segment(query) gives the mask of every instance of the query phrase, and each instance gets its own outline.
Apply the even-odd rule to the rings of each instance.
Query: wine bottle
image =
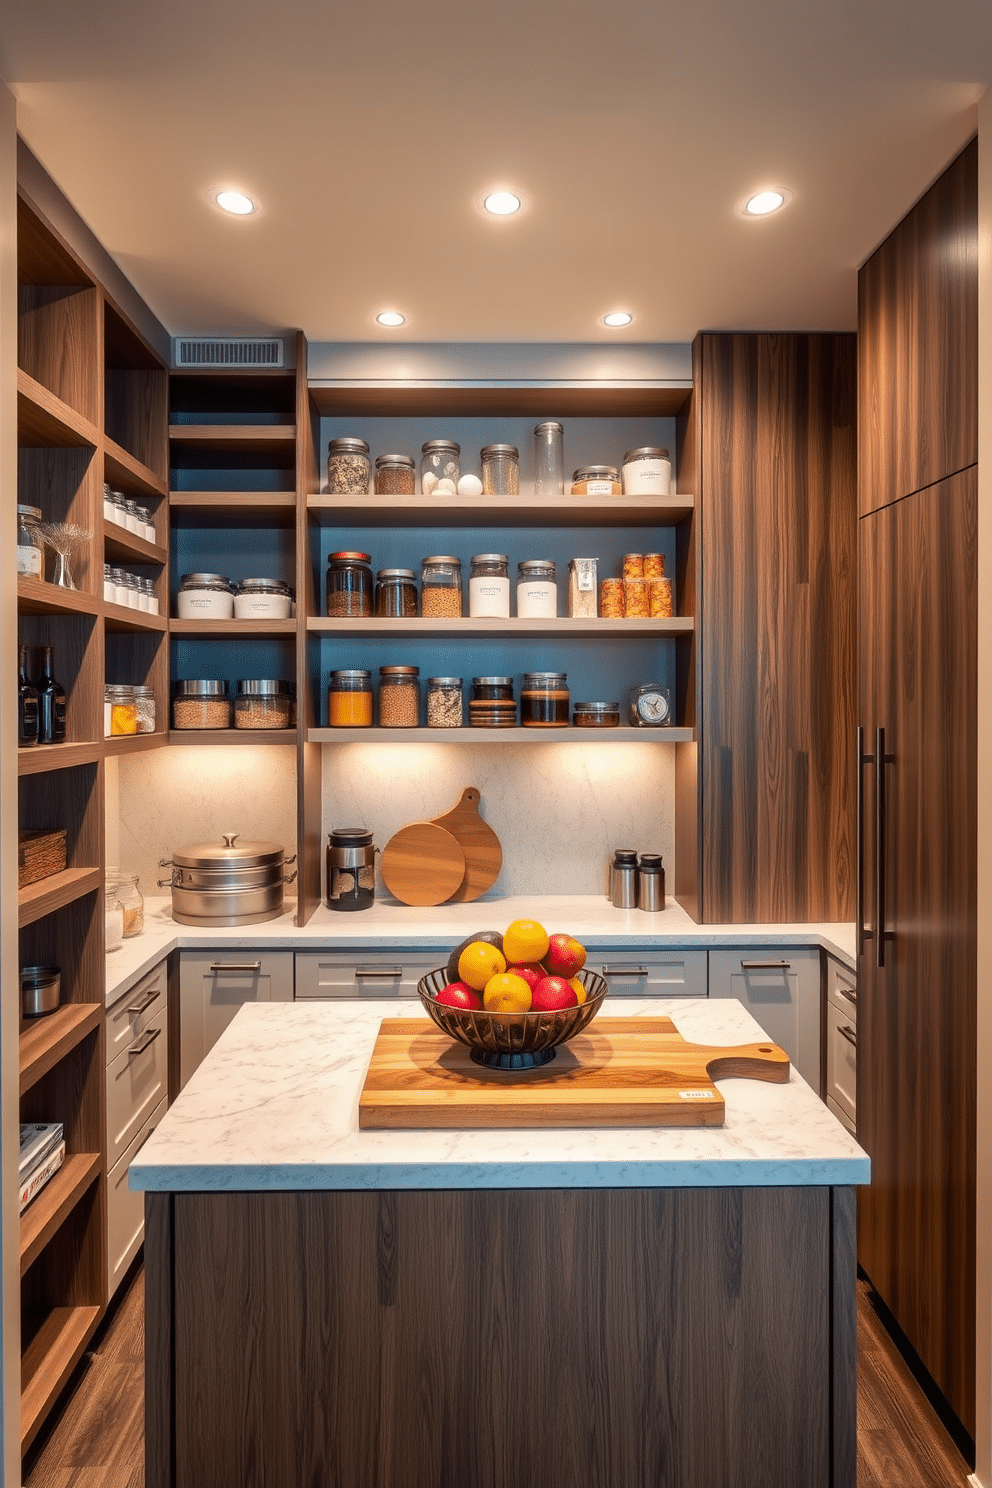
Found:
[[[18,720],[19,734],[18,741],[19,747],[29,747],[39,744],[39,694],[28,678],[28,649],[26,645],[19,645],[19,697]]]
[[[54,677],[53,650],[52,646],[43,646],[42,651],[42,668],[36,683],[39,697],[39,743],[44,744],[56,744],[64,741],[66,732],[66,693]]]

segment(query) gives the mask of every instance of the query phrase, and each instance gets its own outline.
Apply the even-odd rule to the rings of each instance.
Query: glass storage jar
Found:
[[[137,727],[137,733],[154,733],[156,725],[156,705],[153,687],[146,685],[135,685],[132,689],[136,709]]]
[[[535,672],[524,675],[521,691],[520,710],[521,724],[525,727],[566,727],[569,722],[569,696],[566,673]]]
[[[42,516],[41,509],[33,506],[18,504],[17,509],[17,576],[36,581],[42,581],[44,577],[44,543],[38,528]]]
[[[224,679],[184,679],[178,681],[172,707],[172,725],[177,730],[195,730],[228,729],[232,726],[231,703],[228,694],[228,682]]]
[[[626,619],[637,619],[648,618],[650,614],[649,604],[648,581],[643,578],[634,578],[623,579],[624,603],[624,614]]]
[[[413,495],[415,488],[415,462],[412,457],[400,454],[384,454],[376,457],[374,489],[376,494],[399,495]]]
[[[103,573],[103,595],[105,602],[112,603],[116,603],[116,584],[112,565],[105,563]]]
[[[550,560],[526,560],[518,563],[518,578],[516,592],[517,616],[527,618],[555,618],[557,614],[557,588],[555,563]]]
[[[509,444],[490,444],[481,449],[483,493],[490,495],[517,495],[519,491],[519,452],[516,446]]]
[[[177,616],[181,619],[234,619],[234,594],[232,585],[223,574],[205,573],[182,574],[177,599]]]
[[[639,447],[627,451],[623,457],[622,480],[624,494],[649,495],[669,495],[671,487],[671,464],[669,450],[659,447]]]
[[[139,875],[122,873],[118,868],[107,868],[106,891],[117,899],[123,911],[123,921],[122,932],[123,938],[132,938],[142,933],[144,926],[144,899],[138,887]]]
[[[460,559],[449,555],[436,555],[423,558],[422,570],[421,611],[423,618],[453,618],[462,616],[462,571]]]
[[[460,476],[460,444],[443,439],[433,439],[422,444],[421,477],[421,487],[423,494],[455,494]]]
[[[373,615],[373,579],[370,554],[354,551],[337,551],[329,554],[326,580],[327,612],[328,617],[369,616]]]
[[[236,619],[290,619],[291,602],[288,584],[277,579],[262,577],[245,578],[239,585],[234,602],[234,615]]]
[[[621,485],[619,471],[616,467],[601,465],[590,465],[576,470],[573,474],[571,489],[571,495],[621,495]]]
[[[127,530],[134,535],[144,537],[145,521],[145,510],[135,501],[128,499],[124,503]]]
[[[291,685],[288,681],[273,679],[238,679],[237,693],[234,703],[234,729],[285,729],[291,727],[293,706]]]
[[[355,437],[340,437],[329,441],[327,468],[327,493],[337,495],[368,494],[370,479],[369,445],[365,440]]]
[[[412,666],[380,666],[379,721],[380,727],[417,727],[419,723],[420,703],[419,668]]]
[[[513,682],[511,676],[481,676],[473,678],[473,691],[469,706],[469,723],[475,727],[515,727],[517,722],[516,705],[513,695]]]
[[[417,615],[417,591],[414,570],[396,568],[379,570],[376,577],[375,612],[377,617],[410,618]]]
[[[428,679],[427,690],[427,726],[433,728],[461,728],[463,723],[462,679],[458,677],[433,677]]]
[[[674,616],[674,600],[673,581],[665,576],[646,580],[648,589],[649,609],[651,618],[670,618]]]
[[[494,553],[485,553],[472,556],[469,585],[469,617],[508,618],[510,613],[510,584],[508,574],[508,559],[506,555]]]
[[[575,727],[594,728],[614,728],[620,725],[620,707],[619,702],[608,701],[606,702],[577,702],[573,705],[572,722]]]
[[[134,735],[139,732],[138,721],[138,710],[133,687],[128,685],[106,684],[104,691],[104,728],[106,737]]]
[[[328,718],[330,727],[370,727],[373,720],[373,701],[371,671],[362,669],[342,669],[330,672],[328,693]]]
[[[549,420],[539,423],[534,430],[535,447],[534,484],[534,496],[562,495],[564,490],[563,427],[558,421]]]
[[[108,889],[105,894],[105,952],[109,954],[121,948],[123,941],[124,915],[123,907],[117,897]]]

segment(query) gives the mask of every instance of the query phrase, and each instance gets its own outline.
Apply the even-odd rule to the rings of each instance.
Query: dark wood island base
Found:
[[[146,1193],[146,1488],[854,1488],[856,1475],[855,1212],[853,1188],[789,1187]]]

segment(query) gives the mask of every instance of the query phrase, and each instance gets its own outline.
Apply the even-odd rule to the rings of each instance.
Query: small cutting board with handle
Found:
[[[457,890],[465,875],[465,855],[459,843],[451,833],[433,822],[419,822],[403,827],[391,837],[383,850],[380,863],[383,880],[391,893],[404,904],[419,906],[433,906],[444,902]]]
[[[465,855],[465,872],[461,882],[446,902],[468,902],[477,899],[495,883],[502,865],[502,850],[497,834],[481,818],[478,810],[482,795],[477,787],[468,787],[463,790],[459,803],[450,811],[432,822],[451,833],[460,845]]]
[[[427,1019],[383,1019],[359,1102],[359,1127],[436,1129],[694,1126],[721,1126],[725,1118],[725,1101],[714,1079],[747,1078],[780,1084],[789,1081],[789,1056],[769,1041],[743,1046],[707,1046],[687,1043],[668,1017],[599,1017],[571,1041],[558,1047],[554,1061],[531,1071],[496,1071],[474,1064],[468,1048],[449,1038]]]

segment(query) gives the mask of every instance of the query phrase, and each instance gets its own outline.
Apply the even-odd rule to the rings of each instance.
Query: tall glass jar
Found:
[[[38,529],[42,514],[39,508],[28,505],[17,505],[17,576],[40,582],[44,577],[44,544]]]
[[[375,461],[375,493],[390,495],[413,495],[415,488],[415,462],[412,457],[400,454],[385,454],[377,457]]]
[[[338,551],[329,554],[326,579],[327,613],[329,617],[371,616],[373,612],[373,579],[370,554],[354,551]]]
[[[425,442],[422,446],[421,475],[421,487],[423,494],[455,494],[460,476],[460,444],[440,438]]]
[[[379,723],[381,727],[417,727],[419,723],[419,668],[412,666],[388,666],[380,668]]]
[[[135,703],[137,726],[137,733],[154,733],[156,726],[156,703],[153,687],[146,685],[135,685],[132,690]]]
[[[427,726],[433,728],[460,728],[463,723],[462,679],[458,677],[433,677],[428,679],[427,702]]]
[[[362,669],[343,669],[330,672],[328,695],[328,715],[330,727],[368,727],[372,725],[373,715],[373,703],[371,671]]]
[[[526,560],[518,563],[518,577],[516,595],[518,617],[531,618],[555,618],[557,614],[556,564],[550,560]]]
[[[457,557],[449,555],[436,555],[423,558],[421,597],[421,613],[424,618],[456,618],[462,616],[462,573],[461,562]]]
[[[520,713],[522,726],[544,728],[568,726],[570,701],[566,673],[536,672],[524,675],[521,692]]]
[[[519,491],[519,452],[516,446],[508,444],[490,444],[481,449],[483,493],[491,495],[517,495]]]
[[[369,445],[364,439],[353,437],[340,437],[329,441],[327,469],[327,493],[337,495],[368,494],[370,479]]]
[[[142,933],[144,926],[144,899],[138,887],[139,875],[122,873],[117,868],[108,868],[106,886],[108,894],[114,896],[122,908],[123,913],[122,938],[132,938]]]
[[[534,484],[534,496],[551,496],[564,494],[563,425],[556,421],[545,421],[537,425],[534,430],[535,447]]]
[[[407,569],[380,569],[376,575],[375,612],[377,617],[390,618],[411,618],[417,615],[417,592],[414,571]]]
[[[469,586],[469,616],[476,618],[508,618],[510,613],[510,585],[508,573],[508,557],[502,554],[491,553],[472,556]]]

